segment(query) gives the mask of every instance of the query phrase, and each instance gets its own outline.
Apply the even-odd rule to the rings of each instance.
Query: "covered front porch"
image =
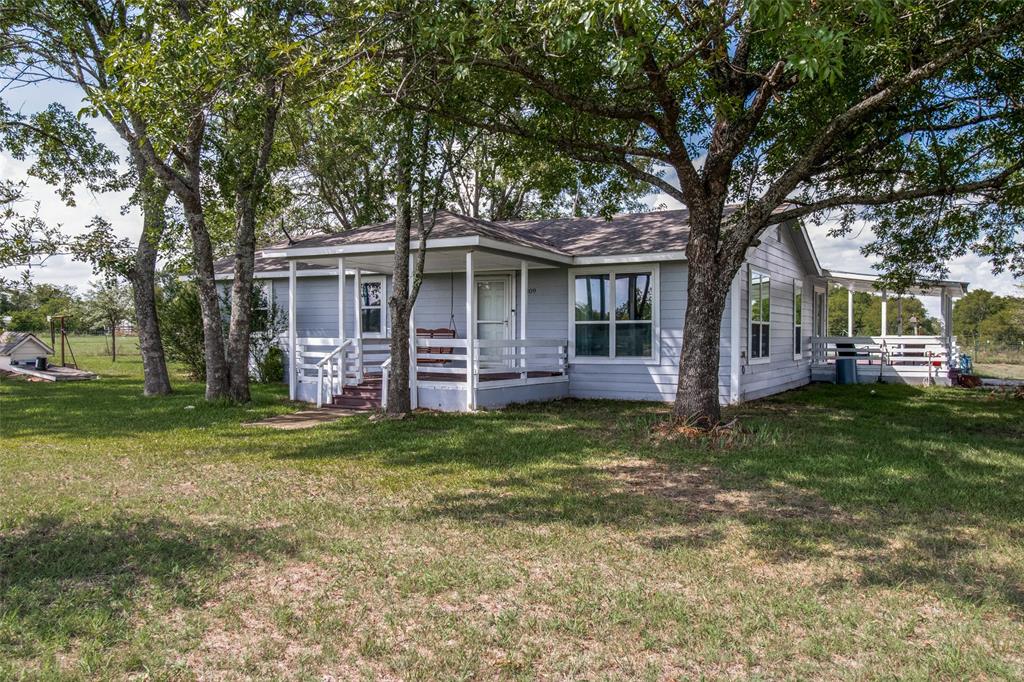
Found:
[[[408,323],[416,332],[410,343],[410,399],[413,407],[453,411],[503,406],[512,403],[554,399],[568,395],[568,341],[530,325],[531,274],[540,272],[550,279],[560,264],[544,254],[508,253],[497,249],[431,245],[428,240],[423,284]],[[290,395],[292,399],[366,409],[386,406],[392,361],[390,350],[392,322],[387,302],[393,287],[393,243],[333,247],[339,254],[285,253],[288,263],[288,332],[282,343],[287,352]],[[337,278],[335,336],[307,336],[300,333],[298,296],[303,268],[315,268],[318,278]],[[417,254],[410,255],[410,273]]]
[[[813,334],[811,338],[811,381],[834,381],[836,377],[836,362],[841,359],[855,359],[856,378],[859,383],[875,382],[948,385],[950,381],[949,370],[958,366],[959,354],[952,328],[953,301],[966,293],[967,283],[941,280],[925,281],[904,293],[913,296],[932,296],[938,298],[941,329],[940,334],[918,334],[920,320],[904,317],[902,296],[894,298],[884,289],[879,288],[876,277],[864,274],[825,271],[823,279],[815,283],[813,305]],[[857,291],[881,296],[880,335],[858,334],[854,316],[854,295]],[[845,305],[847,322],[845,335],[829,334],[829,306]],[[836,301],[834,295],[838,284],[845,292],[844,300]]]

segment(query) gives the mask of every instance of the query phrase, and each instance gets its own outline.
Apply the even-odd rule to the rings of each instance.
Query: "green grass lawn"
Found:
[[[137,363],[94,358],[85,364],[105,377],[92,383],[52,384],[4,381],[0,389],[0,678],[396,678],[409,679],[520,678],[653,679],[698,677],[889,678],[1021,678],[1024,663],[1024,402],[989,392],[885,386],[814,386],[732,411],[750,432],[726,442],[697,443],[664,435],[662,406],[578,400],[471,415],[422,414],[399,423],[354,417],[303,431],[273,431],[242,423],[289,410],[281,387],[259,387],[250,406],[207,405],[199,385],[179,382],[174,397],[142,399]]]

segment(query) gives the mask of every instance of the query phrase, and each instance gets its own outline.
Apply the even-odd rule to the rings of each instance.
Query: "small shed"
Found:
[[[34,365],[36,357],[52,355],[54,351],[34,334],[27,332],[2,332],[0,336],[0,366],[25,366]]]

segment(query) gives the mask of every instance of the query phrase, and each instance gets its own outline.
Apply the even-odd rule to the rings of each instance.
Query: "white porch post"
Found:
[[[363,377],[363,353],[362,336],[361,313],[361,270],[357,267],[354,271],[354,300],[355,304],[354,313],[354,323],[355,325],[354,334],[356,349],[356,367],[357,383],[362,383]]]
[[[740,357],[741,353],[741,301],[743,276],[741,271],[733,280],[730,293],[730,385],[729,404],[738,404],[741,399],[740,389],[741,371]]]
[[[337,260],[338,278],[338,323],[339,345],[345,344],[345,271],[344,258],[340,256]],[[343,351],[335,359],[335,365],[337,369],[338,381],[338,389],[339,393],[343,393],[345,384],[346,362],[345,351]]]
[[[943,333],[947,340],[951,339],[951,311],[950,298],[944,288],[941,292],[941,306],[940,304],[942,319]]]
[[[847,327],[848,333],[848,337],[854,337],[854,315],[853,311],[854,307],[854,294],[852,285],[847,288],[848,298],[848,323]]]
[[[476,324],[475,313],[475,290],[473,264],[473,251],[467,251],[466,256],[466,366],[467,378],[467,410],[474,410],[476,406],[475,385],[474,377]]]
[[[410,306],[409,319],[410,349],[408,374],[409,378],[410,402],[411,409],[416,409],[418,405],[418,395],[417,378],[418,370],[417,355],[418,351],[417,344],[417,338],[415,316],[415,302]],[[409,258],[409,295],[411,296],[415,270],[415,254],[410,253]]]
[[[528,264],[526,260],[521,260],[520,269],[520,289],[518,306],[519,326],[519,336],[521,341],[526,341],[527,337],[527,311],[528,289]],[[528,380],[527,352],[527,346],[524,344],[519,347],[519,351],[523,356],[519,363],[522,369],[521,378],[524,383]]]
[[[344,344],[345,338],[345,330],[344,326],[345,314],[345,272],[344,257],[339,257],[337,261],[338,275],[338,324],[339,342]]]
[[[296,364],[297,360],[296,346],[297,342],[297,299],[296,284],[297,264],[296,260],[289,260],[288,316],[289,326],[289,400],[296,400],[298,371]]]
[[[882,295],[881,304],[881,334],[883,337],[887,335],[887,293],[883,291]]]

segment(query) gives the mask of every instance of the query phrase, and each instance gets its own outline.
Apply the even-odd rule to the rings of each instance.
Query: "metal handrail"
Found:
[[[316,363],[317,371],[317,408],[321,407],[323,402],[323,381],[324,367],[328,365],[328,378],[333,380],[330,373],[329,363],[349,346],[353,345],[355,339],[350,338],[343,339],[342,343],[321,359]],[[342,356],[339,366],[339,389],[343,395],[345,374],[344,359]]]

